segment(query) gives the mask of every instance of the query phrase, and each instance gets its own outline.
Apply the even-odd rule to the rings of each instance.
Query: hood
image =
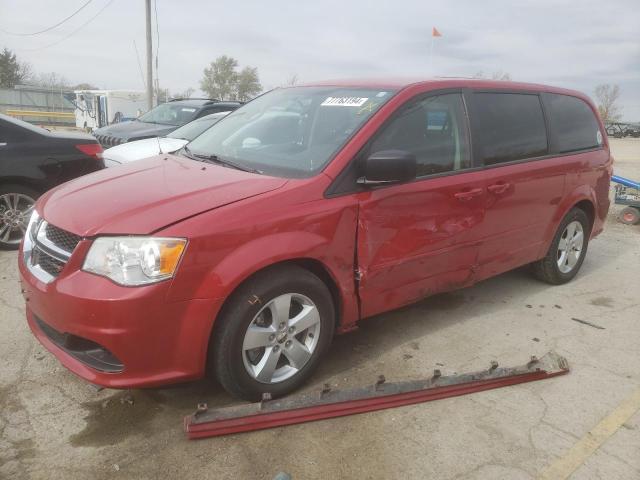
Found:
[[[163,155],[90,174],[68,182],[46,193],[38,200],[36,208],[42,217],[52,224],[70,232],[86,237],[102,234],[149,234],[168,225],[197,214],[277,189],[287,183],[286,179],[271,177],[200,162],[179,156]]]
[[[179,126],[149,123],[138,121],[129,121],[114,124],[95,130],[93,133],[96,137],[101,136],[114,137],[126,140],[138,138],[164,136],[178,128]]]
[[[163,153],[171,153],[180,149],[189,142],[186,140],[166,137],[160,138],[153,138],[135,141],[123,144],[107,149],[103,153],[103,159],[115,162],[122,164],[154,156]]]

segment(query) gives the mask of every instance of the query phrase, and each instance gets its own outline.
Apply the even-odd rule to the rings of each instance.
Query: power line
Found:
[[[70,15],[56,24],[45,29],[36,32],[26,33],[21,33],[8,31],[0,28],[0,31],[7,34],[18,36],[29,36],[41,34],[49,31],[61,25],[73,17],[90,4],[94,0],[88,0],[78,9]]]
[[[145,86],[145,82],[144,75],[138,52],[137,46],[135,40],[133,40],[134,48],[136,53],[137,63],[138,63],[139,71],[141,76],[141,80],[143,84],[143,86]]]
[[[114,0],[109,0],[98,12],[79,27],[68,35],[62,38],[57,41],[47,45],[37,48],[23,49],[21,50],[28,51],[35,51],[45,49],[56,45],[63,42],[77,33],[90,23],[96,18],[108,7],[112,4]]]

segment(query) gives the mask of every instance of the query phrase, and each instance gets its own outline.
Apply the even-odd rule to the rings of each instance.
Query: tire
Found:
[[[635,225],[640,223],[640,209],[633,207],[628,206],[621,210],[619,217],[619,220],[623,223],[629,225]]]
[[[13,250],[18,249],[23,236],[23,232],[26,228],[34,205],[39,195],[36,191],[22,185],[6,185],[0,186],[0,250]]]
[[[591,223],[586,213],[578,208],[574,208],[567,213],[562,221],[554,237],[546,256],[532,265],[534,275],[540,280],[550,284],[557,285],[567,283],[575,277],[579,270],[586,255],[591,228]],[[581,229],[582,237],[579,253],[575,251],[571,243],[566,241],[570,232],[570,226],[576,227],[575,232]],[[563,247],[567,253],[566,258],[562,256]]]
[[[273,398],[290,393],[302,385],[314,371],[334,336],[335,312],[332,296],[327,287],[317,276],[299,266],[290,265],[268,269],[258,273],[232,294],[216,322],[210,343],[208,359],[208,370],[232,396],[252,401],[260,400],[263,393],[270,393]],[[275,369],[271,375],[269,367],[277,356]],[[281,313],[284,305],[288,305],[287,314]],[[313,321],[313,327],[301,328]],[[263,346],[251,348],[255,343]],[[283,328],[285,314],[287,325]],[[301,326],[297,331],[295,325]]]

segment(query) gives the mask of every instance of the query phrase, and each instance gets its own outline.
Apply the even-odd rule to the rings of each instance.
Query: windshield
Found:
[[[180,104],[165,103],[157,106],[138,118],[139,121],[158,124],[179,126],[185,124],[193,119],[197,112],[198,108],[191,106],[180,105]]]
[[[186,140],[190,141],[194,139],[229,113],[230,112],[221,112],[219,113],[211,114],[195,120],[179,128],[167,135],[166,137]]]
[[[254,100],[228,115],[225,120],[196,138],[188,147],[193,155],[214,156],[222,160],[226,158],[239,165],[258,170],[269,175],[298,178],[311,176],[321,170],[353,134],[387,101],[392,97],[393,92],[389,90],[331,87],[296,87],[274,90]]]

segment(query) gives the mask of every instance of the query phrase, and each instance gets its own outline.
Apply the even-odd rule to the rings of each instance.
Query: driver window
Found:
[[[471,163],[468,132],[464,105],[461,93],[434,96],[410,103],[402,108],[399,115],[386,125],[370,146],[370,154],[386,150],[402,150],[411,152],[416,155],[418,177],[470,168]]]

